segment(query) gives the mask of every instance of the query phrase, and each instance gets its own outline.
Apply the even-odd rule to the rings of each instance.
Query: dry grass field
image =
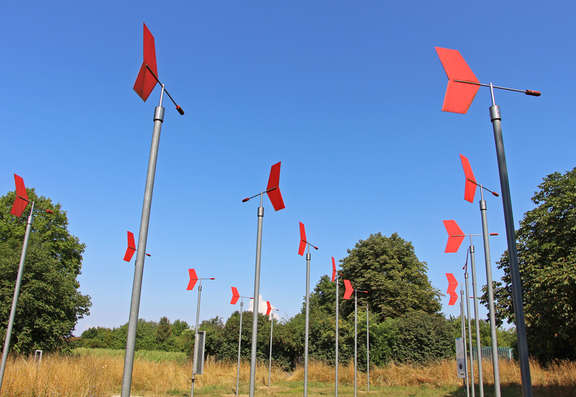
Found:
[[[8,361],[2,393],[7,396],[36,397],[76,396],[81,397],[103,396],[109,397],[120,392],[123,364],[122,352],[86,350],[72,356],[46,355],[40,364],[25,358],[12,358]],[[425,366],[392,364],[382,368],[373,368],[371,372],[371,396],[465,396],[465,390],[457,377],[454,360],[446,360]],[[189,396],[191,364],[177,354],[172,355],[159,352],[155,354],[139,354],[134,366],[132,394],[142,396]],[[532,374],[535,396],[576,396],[576,363],[562,362],[545,369],[532,362]],[[234,396],[236,364],[207,361],[204,375],[197,376],[196,396]],[[298,368],[292,373],[273,368],[271,388],[266,386],[267,367],[263,365],[257,369],[258,396],[298,396],[302,394],[303,368]],[[334,368],[321,363],[312,363],[309,370],[309,396],[333,396]],[[516,363],[503,360],[501,364],[501,376],[503,387],[503,396],[519,396],[520,371]],[[340,376],[340,396],[352,395],[353,367],[341,367]],[[486,396],[491,396],[492,372],[490,362],[484,361],[484,367]],[[246,361],[241,368],[241,395],[246,395],[250,367]],[[366,378],[364,373],[359,373],[358,385],[360,394],[366,394]]]

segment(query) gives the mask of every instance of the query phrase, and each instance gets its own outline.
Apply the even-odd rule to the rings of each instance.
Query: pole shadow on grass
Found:
[[[576,384],[571,385],[532,386],[533,396],[536,397],[547,397],[551,396],[556,397],[572,397],[576,396]],[[516,383],[503,383],[501,386],[501,393],[502,397],[522,397],[521,385]],[[456,391],[446,395],[446,397],[466,397],[466,387],[462,386]],[[485,397],[494,397],[493,385],[484,383],[484,393]],[[478,386],[476,385],[477,396],[478,394]]]

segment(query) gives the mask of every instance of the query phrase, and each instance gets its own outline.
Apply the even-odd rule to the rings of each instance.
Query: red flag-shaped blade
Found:
[[[16,196],[11,210],[11,214],[17,216],[15,217],[20,217],[25,209],[28,203],[28,197],[24,183],[23,178],[14,173],[15,187],[16,191],[15,192]]]
[[[136,80],[134,87],[135,91],[145,102],[157,83],[156,79],[146,67],[146,64],[153,71],[156,76],[158,76],[156,59],[154,38],[153,36],[144,23],[143,26],[144,30],[143,37],[143,55],[144,59]]]
[[[269,301],[266,301],[267,307],[266,316],[270,316],[270,315],[272,308],[272,307]]]
[[[135,241],[133,233],[129,231],[127,231],[127,247],[123,260],[129,262],[130,262],[136,250]]]
[[[448,287],[447,292],[450,296],[450,298],[449,305],[453,305],[457,302],[458,296],[456,292],[455,291],[458,285],[458,283],[456,279],[452,273],[446,273],[446,276],[448,280]]]
[[[232,298],[230,303],[232,304],[236,304],[240,297],[240,296],[236,287],[231,287],[232,293]]]
[[[447,244],[445,249],[445,253],[453,253],[457,252],[461,244],[464,239],[465,235],[454,220],[444,220],[443,222],[445,227],[448,234],[448,239]]]
[[[354,291],[354,290],[350,281],[345,279],[344,281],[345,291],[343,298],[347,300],[348,299],[351,297]]]
[[[280,172],[281,162],[278,162],[271,167],[268,184],[266,190],[267,190],[267,194],[273,206],[276,211],[283,209],[285,207],[282,196],[280,191],[279,184]]]
[[[460,155],[461,162],[464,170],[466,180],[465,181],[465,201],[473,202],[477,185],[476,184],[476,180],[473,173],[469,162],[467,158],[461,154]]]
[[[336,267],[335,260],[333,256],[332,259],[332,276],[331,281],[333,282],[335,281],[337,272]]]
[[[193,269],[188,269],[189,275],[189,282],[187,288],[187,290],[193,290],[195,285],[198,280],[197,273],[196,275],[195,269],[191,268]]]
[[[478,82],[478,80],[459,52],[457,50],[435,47],[437,53],[449,80],[443,104],[442,111],[466,114],[479,88],[478,85],[455,82],[455,80]]]
[[[301,222],[299,222],[300,234],[300,240],[298,252],[298,255],[303,255],[306,247],[306,237],[304,224]]]

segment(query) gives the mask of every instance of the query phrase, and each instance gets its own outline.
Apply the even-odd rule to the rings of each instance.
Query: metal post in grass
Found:
[[[304,224],[299,221],[300,235],[300,240],[298,252],[298,255],[302,256],[306,249],[306,283],[305,306],[305,326],[304,361],[304,391],[303,396],[308,397],[308,355],[309,345],[308,347],[309,339],[309,306],[310,284],[310,265],[311,259],[310,246],[318,251],[318,247],[313,245],[307,241]]]
[[[243,322],[242,324],[243,314],[243,299],[253,299],[253,297],[240,296],[236,287],[231,287],[232,293],[232,298],[230,304],[236,304],[240,299],[239,324],[238,346],[237,359],[237,369],[236,382],[235,395],[238,396],[239,392],[240,366],[241,366],[241,348],[242,330]]]
[[[242,202],[246,202],[255,197],[259,197],[260,201],[257,211],[257,220],[256,258],[255,265],[254,288],[253,322],[252,325],[252,338],[250,368],[250,377],[249,396],[254,397],[255,391],[256,359],[257,347],[258,319],[258,315],[260,280],[261,259],[262,231],[264,211],[263,204],[263,195],[266,193],[273,206],[275,211],[285,208],[283,200],[279,187],[280,169],[282,163],[278,162],[272,166],[266,190],[257,194],[243,199]]]
[[[504,87],[495,85],[491,82],[488,84],[480,83],[458,50],[436,47],[437,53],[449,80],[442,109],[444,111],[465,114],[468,110],[480,86],[489,88],[491,100],[490,113],[490,119],[492,123],[500,181],[506,230],[511,284],[511,292],[518,343],[518,349],[522,386],[522,397],[532,397],[532,386],[529,362],[529,355],[522,297],[522,285],[516,247],[516,238],[512,207],[508,173],[502,133],[500,108],[495,103],[494,88],[510,92],[521,93],[531,96],[541,96],[540,91]]]
[[[339,296],[339,283],[340,279],[339,275],[337,271],[334,257],[332,257],[332,282],[335,282],[336,289],[335,298],[335,390],[334,388],[335,397],[338,397],[338,387],[339,353]]]
[[[161,87],[159,103],[155,109],[153,118],[154,124],[148,164],[146,181],[139,233],[137,257],[136,259],[129,317],[121,393],[121,397],[130,397],[137,327],[141,294],[144,263],[148,232],[155,176],[161,130],[164,117],[163,97],[165,93],[175,106],[179,114],[183,115],[184,111],[175,101],[166,89],[164,84],[159,81],[156,60],[154,38],[144,23],[143,44],[144,42],[143,61],[134,86],[135,91],[145,102],[158,82]]]
[[[190,397],[194,397],[195,378],[197,373],[197,369],[199,350],[199,323],[200,311],[202,288],[202,280],[215,280],[215,277],[203,278],[199,278],[193,268],[188,269],[189,277],[189,282],[186,289],[192,291],[195,285],[198,281],[198,295],[196,315],[195,322],[195,335],[193,355],[193,363],[191,383],[191,388]]]

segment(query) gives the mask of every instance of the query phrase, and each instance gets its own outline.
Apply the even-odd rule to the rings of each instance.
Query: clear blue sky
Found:
[[[184,1],[176,2],[48,2],[4,4],[0,18],[2,89],[0,113],[3,123],[0,192],[13,190],[12,172],[23,176],[27,186],[63,205],[69,217],[71,232],[87,245],[80,280],[82,292],[92,297],[91,315],[78,323],[77,333],[91,326],[119,326],[127,321],[134,265],[122,261],[126,230],[138,231],[154,111],[159,96],[156,89],[146,104],[131,90],[142,59],[142,21],[155,35],[159,75],[187,113],[182,117],[167,105],[160,148],[148,244],[151,254],[145,265],[140,317],[157,321],[161,316],[193,322],[197,294],[186,291],[188,267],[195,267],[199,275],[218,278],[205,288],[201,318],[226,317],[237,308],[229,304],[230,285],[235,285],[244,296],[253,292],[257,202],[241,203],[241,198],[264,189],[271,164],[282,160],[281,187],[287,209],[275,213],[267,201],[265,210],[261,292],[288,318],[300,309],[304,292],[305,260],[297,254],[299,220],[305,223],[310,240],[321,248],[312,256],[312,285],[331,270],[330,257],[343,258],[358,240],[377,232],[398,234],[413,243],[418,257],[428,264],[431,283],[444,292],[447,285],[444,272],[454,272],[460,281],[465,253],[443,254],[446,238],[442,219],[456,219],[465,232],[481,232],[478,205],[463,201],[464,181],[458,154],[466,154],[480,182],[500,190],[489,112],[489,94],[482,88],[467,116],[440,112],[447,80],[433,46],[459,49],[480,80],[544,92],[540,99],[519,94],[499,93],[516,223],[532,205],[530,198],[545,175],[574,167],[574,97],[573,4],[567,1],[544,7],[541,2],[467,2],[297,1],[286,2]],[[488,198],[490,231],[504,233],[501,201]],[[493,259],[498,259],[505,248],[504,236],[493,240]],[[484,281],[483,256],[478,256],[480,279]],[[445,314],[457,312],[442,298]]]

